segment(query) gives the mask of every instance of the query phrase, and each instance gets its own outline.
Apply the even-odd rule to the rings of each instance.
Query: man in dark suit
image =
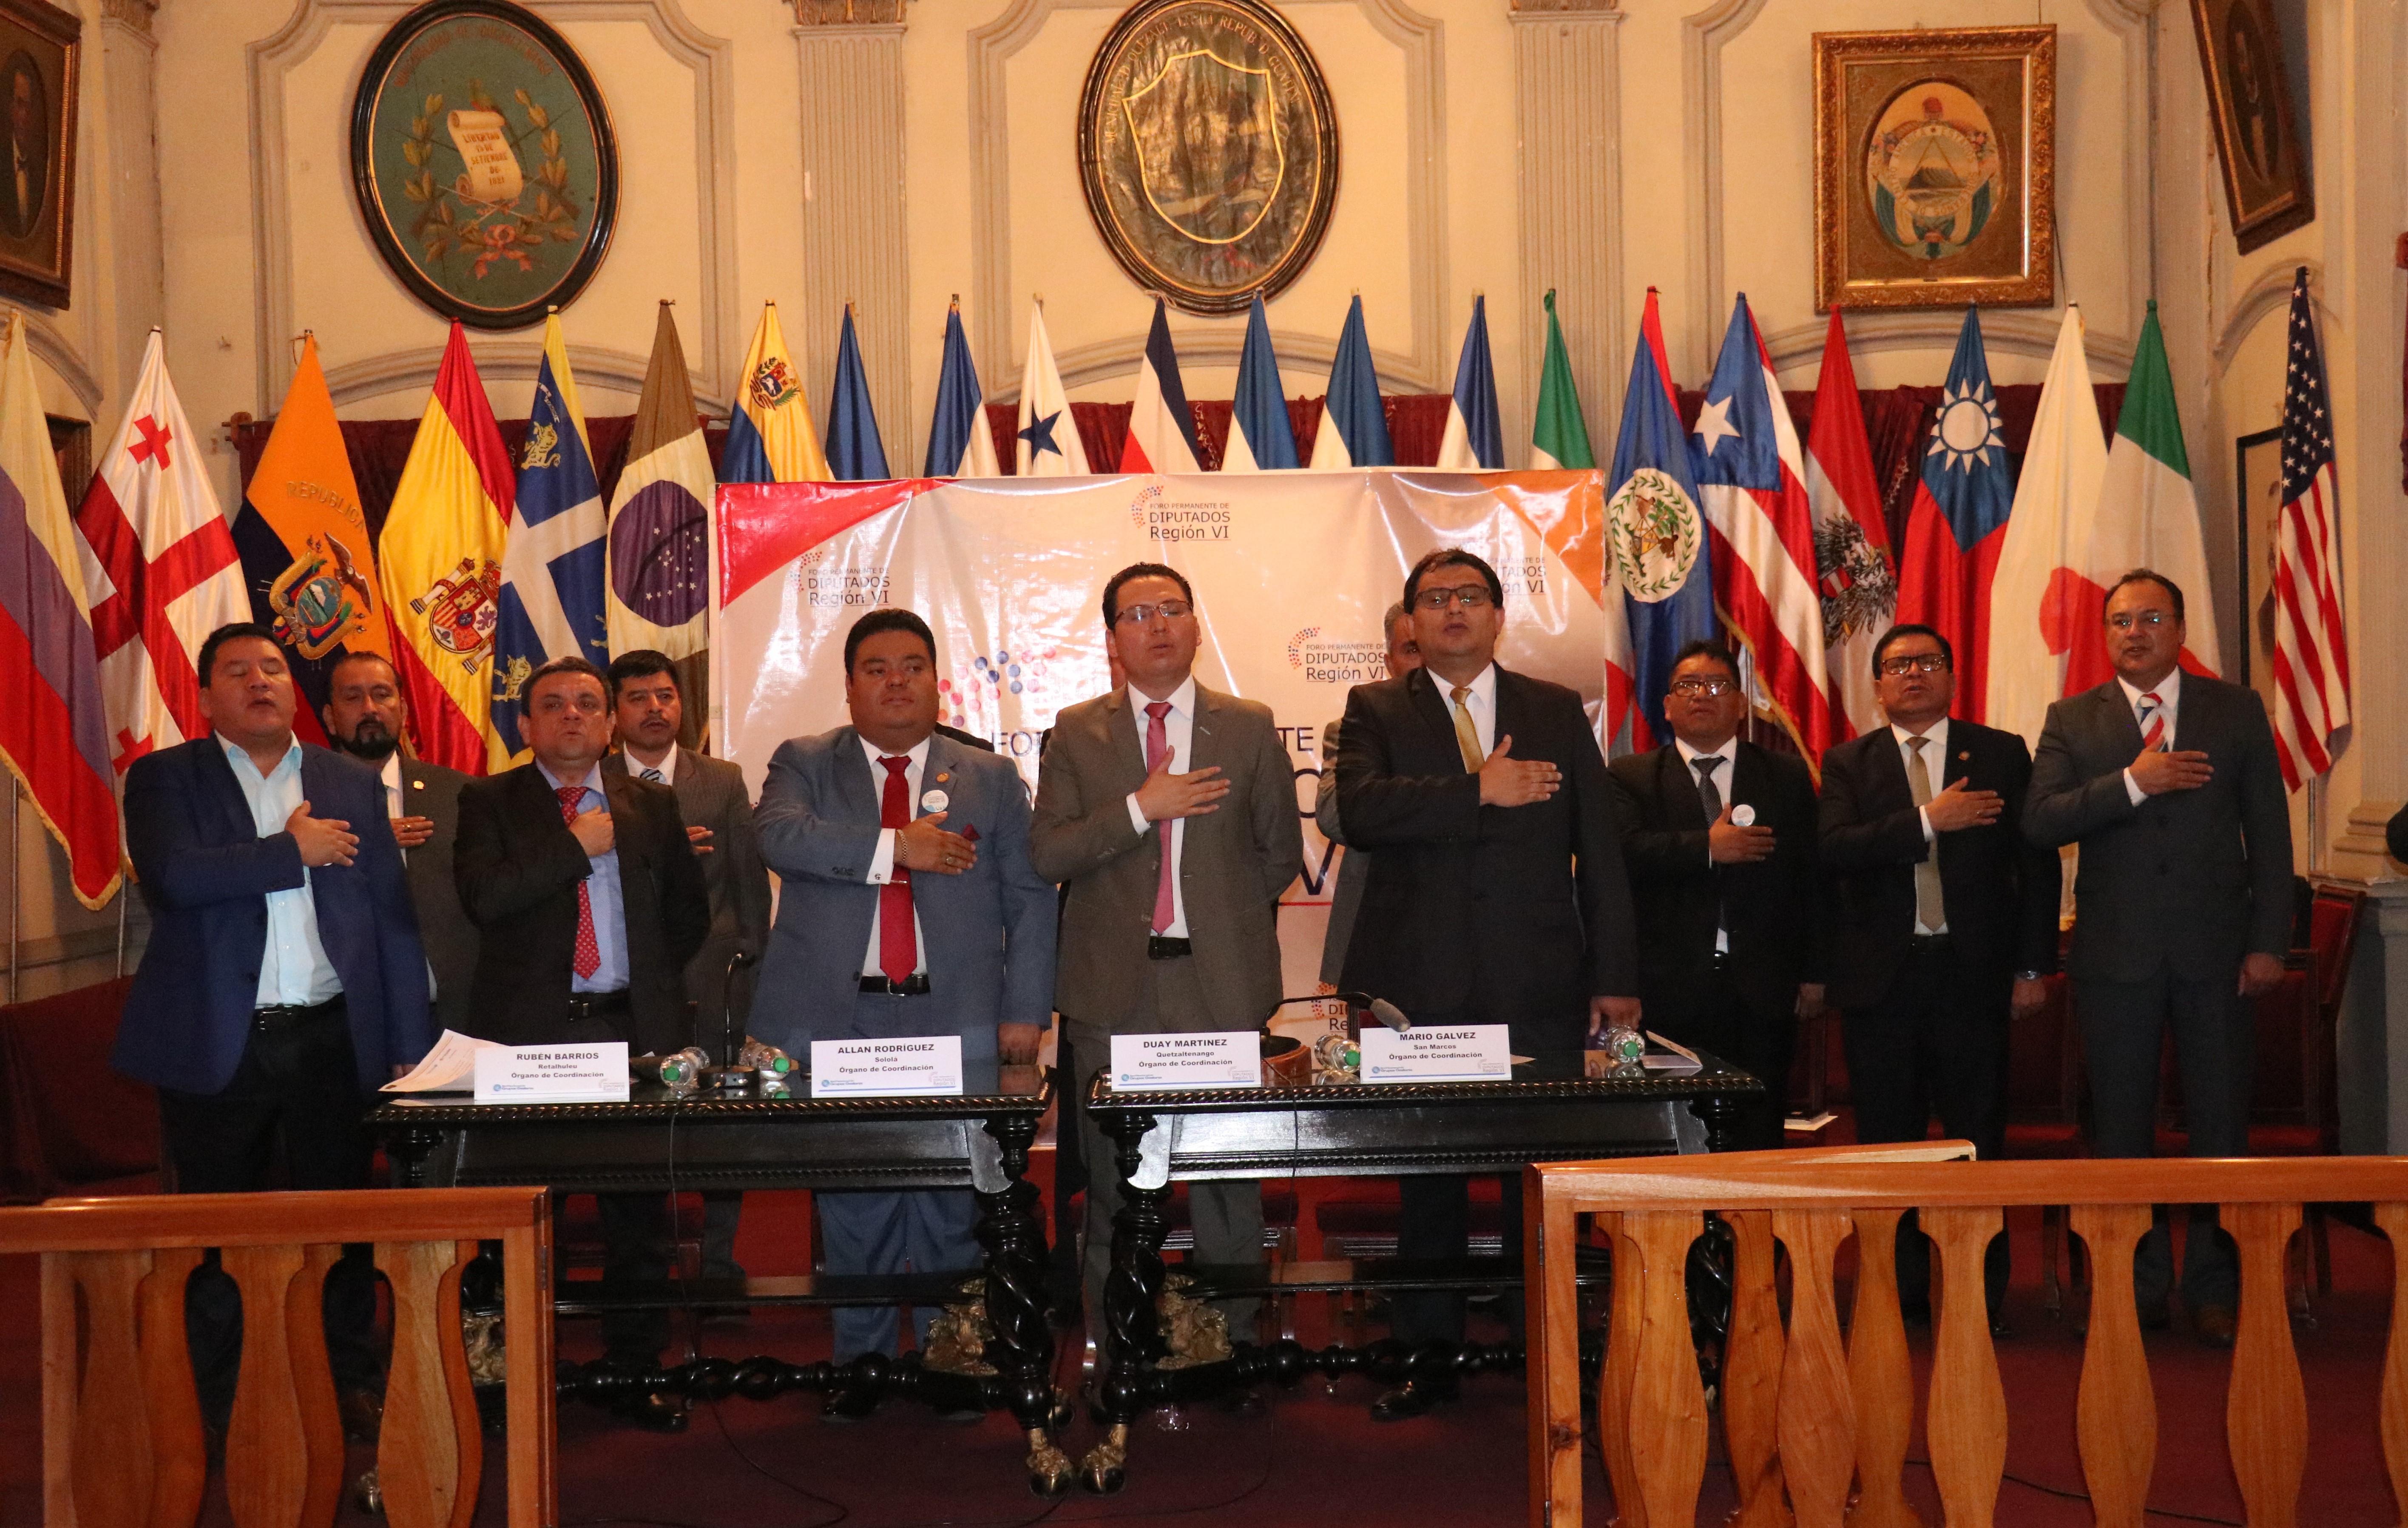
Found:
[[[1324,943],[1319,980],[1334,989],[1342,976],[1346,949],[1360,910],[1363,889],[1369,878],[1370,854],[1347,844],[1341,820],[1335,760],[1342,729],[1342,719],[1330,721],[1322,730],[1318,749],[1324,764],[1317,792],[1314,815],[1317,828],[1328,841],[1342,847]],[[1394,679],[1420,665],[1420,654],[1414,639],[1412,611],[1400,602],[1388,608],[1383,622],[1385,677]]]
[[[474,1035],[512,1046],[625,1040],[635,1055],[672,1053],[689,1042],[683,972],[710,930],[705,884],[669,788],[600,770],[610,730],[603,674],[587,660],[573,656],[549,661],[526,680],[523,735],[535,755],[529,764],[469,783],[461,792],[455,876],[463,906],[483,935],[473,988]],[[666,1278],[663,1195],[642,1193],[597,1194],[606,1249],[606,1278],[651,1282]],[[664,1312],[638,1311],[607,1314],[602,1326],[609,1358],[641,1371],[655,1368],[668,1335]],[[656,1391],[624,1403],[622,1414],[641,1425],[673,1431],[684,1426],[683,1407]]]
[[[2075,928],[2068,958],[2092,1090],[2095,1149],[2105,1158],[2153,1155],[2161,1034],[2170,1026],[2183,1076],[2191,1154],[2213,1157],[2245,1153],[2256,999],[2280,983],[2292,914],[2292,857],[2288,809],[2270,722],[2255,692],[2179,668],[2186,631],[2183,592],[2159,574],[2139,568],[2116,582],[2104,600],[2105,640],[2117,678],[2051,706],[2035,759],[2023,831],[2036,847],[2079,846]],[[2197,1335],[2211,1346],[2230,1347],[2236,1334],[2238,1261],[2210,1206],[2193,1207],[2181,1288]],[[2168,1229],[2160,1223],[2139,1245],[2134,1278],[2144,1325],[2165,1325],[2172,1274]]]
[[[188,1193],[366,1188],[371,1147],[359,1121],[375,1089],[416,1062],[429,1046],[424,962],[397,852],[372,772],[293,736],[296,698],[286,657],[263,625],[237,622],[213,632],[199,650],[200,708],[210,734],[136,760],[126,777],[127,847],[153,928],[125,1006],[111,1064],[159,1090],[164,1142],[176,1190]],[[348,1253],[326,1277],[327,1342],[348,1429],[371,1426],[381,1377],[373,1341],[374,1271],[366,1257]],[[232,1281],[211,1262],[187,1290],[189,1335],[206,1421],[222,1430],[230,1415],[239,1350],[240,1307]]]
[[[1413,565],[1403,591],[1424,666],[1350,692],[1337,763],[1348,844],[1370,850],[1372,864],[1339,985],[1393,1000],[1417,1022],[1507,1023],[1515,1054],[1578,1057],[1586,1035],[1607,1021],[1640,1021],[1631,907],[1612,788],[1578,693],[1500,667],[1493,659],[1504,621],[1501,581],[1485,561],[1459,549],[1439,549]],[[1469,1242],[1469,1179],[1411,1176],[1401,1181],[1399,1255],[1440,1259],[1465,1256]],[[1461,1339],[1465,1309],[1460,1295],[1400,1294],[1392,1301],[1396,1335],[1411,1343]],[[1375,1402],[1375,1419],[1416,1416],[1455,1392],[1452,1375],[1417,1375]],[[1520,1176],[1501,1179],[1507,1246],[1519,1246]]]
[[[478,949],[478,932],[461,908],[453,873],[459,792],[468,778],[459,770],[403,756],[399,745],[407,727],[408,705],[392,664],[376,653],[344,655],[328,673],[329,698],[321,714],[331,747],[378,770],[392,830],[406,863],[406,876],[432,983],[432,1007],[437,1027],[466,1033]]]
[[[1767,750],[1737,735],[1748,707],[1733,654],[1718,641],[1698,640],[1677,652],[1665,706],[1674,740],[1651,752],[1620,758],[1608,766],[1621,809],[1622,848],[1637,912],[1640,989],[1652,1029],[1682,1044],[1705,1050],[1762,1079],[1766,1090],[1739,1110],[1732,1133],[1745,1150],[1780,1149],[1795,1022],[1820,1012],[1824,999],[1813,780],[1802,760]]]
[[[1001,1064],[1033,1067],[1052,1003],[1056,912],[1054,888],[1030,865],[1028,793],[1010,761],[934,733],[939,697],[933,634],[916,613],[886,607],[861,616],[847,635],[845,692],[851,724],[782,744],[772,757],[755,818],[765,856],[783,883],[754,1021],[762,1035],[802,1054],[815,1039],[959,1037],[965,1086],[975,1092],[994,1087]],[[949,1272],[977,1266],[976,1198],[967,1190],[825,1192],[818,1200],[829,1272],[846,1275]],[[840,1307],[835,1314],[835,1360],[898,1352],[900,1333],[893,1308]],[[824,1408],[837,1421],[865,1415],[871,1398],[837,1392]],[[924,1343],[934,1309],[912,1311]]]
[[[1949,717],[1954,693],[1953,650],[1943,635],[1923,624],[1899,624],[1882,636],[1871,654],[1876,694],[1889,724],[1835,748],[1824,757],[1819,847],[1836,901],[1828,997],[1842,1010],[1849,1080],[1860,1143],[1921,1141],[1935,1111],[1949,1137],[1971,1140],[1985,1161],[2004,1154],[2009,1021],[2037,1012],[2045,1000],[2044,976],[2056,968],[2061,867],[2057,853],[2024,842],[2020,820],[2030,776],[2029,753],[2021,736]],[[1929,1242],[1918,1234],[1898,1239],[1901,1303],[1928,1309]],[[2008,1237],[1992,1240],[1985,1274],[1994,1334],[2004,1334],[1999,1308],[2009,1278]]]

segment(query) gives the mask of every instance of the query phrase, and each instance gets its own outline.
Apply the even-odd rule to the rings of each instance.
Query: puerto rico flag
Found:
[[[1976,309],[1968,307],[1908,517],[1896,621],[1928,624],[1946,637],[1956,655],[1957,680],[1955,713],[1968,721],[1983,721],[1989,626],[1988,599],[2014,494],[1998,406],[1990,379]]]
[[[1200,470],[1193,437],[1193,417],[1184,391],[1162,299],[1157,297],[1147,344],[1141,357],[1131,415],[1119,463],[1122,473],[1193,473]]]

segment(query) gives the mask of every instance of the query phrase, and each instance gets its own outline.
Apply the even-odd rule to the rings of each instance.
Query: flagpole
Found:
[[[127,921],[127,904],[130,899],[130,877],[121,879],[118,894],[118,909],[114,977],[122,978],[124,974],[124,960]]]
[[[22,859],[19,818],[22,787],[12,775],[8,819],[11,853],[11,884],[9,900],[8,961],[8,1003],[13,1006],[18,1000],[19,968],[20,911],[23,883],[20,871]]]
[[[2328,774],[2317,774],[2308,781],[2307,797],[2309,846],[2308,864],[2310,875],[2321,874],[2327,869],[2328,854],[2326,825]]]

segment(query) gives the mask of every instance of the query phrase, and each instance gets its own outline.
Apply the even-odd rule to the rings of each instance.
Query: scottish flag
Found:
[[[605,665],[609,657],[606,622],[606,516],[582,426],[571,401],[574,385],[556,316],[548,320],[545,350],[516,478],[516,500],[505,547],[494,667],[493,724],[515,761],[526,753],[520,728],[523,687],[534,670],[552,659],[576,653]]]

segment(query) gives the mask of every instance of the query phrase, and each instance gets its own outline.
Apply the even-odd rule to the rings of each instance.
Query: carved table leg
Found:
[[[1691,1100],[1690,1107],[1706,1126],[1709,1151],[1722,1152],[1735,1150],[1736,1144],[1733,1130],[1738,1119],[1742,1098],[1731,1094],[1716,1093]]]
[[[1115,1167],[1122,1179],[1122,1204],[1113,1221],[1113,1257],[1104,1293],[1105,1318],[1104,1371],[1098,1392],[1097,1417],[1107,1427],[1106,1436],[1081,1462],[1081,1476],[1085,1488],[1103,1494],[1123,1487],[1130,1426],[1147,1409],[1149,1383],[1155,1362],[1166,1350],[1156,1314],[1166,1275],[1161,1250],[1168,1230],[1166,1207],[1171,1193],[1167,1184],[1146,1190],[1130,1184],[1140,1166],[1141,1143],[1156,1121],[1149,1115],[1103,1114],[1102,1128],[1114,1141]]]
[[[975,1234],[985,1251],[984,1307],[992,1336],[988,1354],[999,1377],[1003,1401],[1025,1431],[1029,1446],[1026,1463],[1031,1490],[1041,1495],[1060,1495],[1069,1485],[1072,1465],[1051,1435],[1055,1401],[1051,1379],[1054,1351],[1045,1302],[1046,1247],[1038,1213],[1039,1191],[1024,1178],[1039,1121],[1031,1115],[1010,1114],[988,1119],[984,1128],[998,1145],[1006,1184],[999,1192],[977,1194],[982,1215]]]
[[[393,1186],[399,1188],[420,1188],[428,1186],[426,1169],[428,1161],[441,1138],[437,1132],[422,1129],[402,1129],[390,1134],[385,1142]]]

